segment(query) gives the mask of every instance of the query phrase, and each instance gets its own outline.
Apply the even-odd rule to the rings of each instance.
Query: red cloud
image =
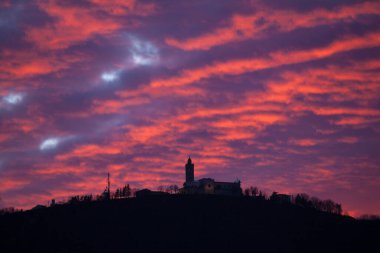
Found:
[[[95,100],[93,103],[93,108],[91,111],[96,114],[122,113],[123,109],[132,106],[140,105],[148,103],[150,100],[147,98],[141,97],[137,97],[135,98],[128,98],[116,100],[105,100],[107,101]]]
[[[342,117],[338,119],[333,121],[336,125],[365,125],[370,123],[379,122],[380,122],[380,117],[376,118],[360,117],[354,116],[356,117],[349,116],[345,116],[347,117]]]
[[[0,143],[3,142],[4,142],[10,139],[10,136],[6,134],[0,134]]]
[[[55,20],[54,22],[42,27],[31,27],[26,32],[27,39],[35,44],[42,49],[64,49],[71,46],[85,41],[97,35],[109,35],[118,30],[127,26],[132,27],[136,25],[134,22],[122,22],[113,15],[145,16],[151,14],[155,9],[154,4],[142,4],[135,1],[120,1],[114,0],[110,1],[92,0],[92,6],[64,5],[54,1],[39,1],[39,7]]]
[[[354,65],[342,67],[332,66],[322,69],[316,68],[297,73],[293,72],[285,72],[281,74],[282,80],[274,82],[270,81],[267,85],[267,90],[261,94],[252,94],[256,101],[288,104],[288,109],[294,112],[311,111],[317,115],[328,116],[342,116],[334,120],[335,124],[342,125],[346,124],[350,125],[370,123],[378,121],[379,112],[375,107],[378,92],[380,88],[380,75],[372,72],[377,68],[377,64],[364,62],[359,68],[356,62]],[[304,102],[297,101],[293,98],[303,95]],[[339,105],[348,102],[354,103],[356,106]],[[325,97],[314,97],[314,95],[325,95]],[[325,103],[327,98],[330,103]],[[317,103],[323,103],[323,106]]]
[[[306,147],[314,146],[324,142],[323,140],[317,139],[310,139],[306,138],[308,139],[291,139],[289,142],[296,145]]]
[[[3,192],[5,192],[9,190],[14,190],[22,187],[30,183],[30,181],[26,179],[18,179],[6,178],[2,178],[0,182],[1,182],[1,187]]]
[[[219,28],[211,32],[196,37],[183,40],[179,40],[172,38],[167,38],[166,43],[171,46],[186,50],[206,50],[216,46],[222,45],[227,43],[249,39],[257,39],[266,35],[266,31],[271,27],[275,27],[281,32],[294,30],[298,28],[303,28],[316,26],[335,23],[335,22],[350,21],[361,15],[373,14],[380,15],[380,4],[376,2],[365,2],[348,6],[344,6],[336,10],[317,9],[308,13],[301,13],[290,11],[274,10],[269,8],[261,7],[261,10],[252,15],[236,15],[229,21],[229,25],[223,28]]]
[[[39,75],[47,74],[61,70],[69,68],[72,64],[80,61],[86,58],[82,55],[69,55],[64,57],[54,54],[49,54],[51,55],[41,53],[25,51],[26,50],[10,51],[1,51],[2,58],[0,61],[0,78],[3,78],[7,80],[27,78]]]
[[[0,8],[8,8],[12,6],[12,4],[11,0],[2,0],[4,1],[0,2]]]
[[[55,158],[58,160],[67,160],[67,159],[79,157],[79,158],[84,157],[94,157],[98,155],[112,155],[119,154],[123,152],[121,148],[120,147],[112,146],[101,146],[93,144],[88,144],[90,145],[84,145],[77,148],[70,152],[65,154],[59,155]]]
[[[142,3],[138,1],[134,0],[90,0],[93,4],[102,10],[113,15],[124,15],[145,16],[150,15],[156,11],[156,7],[154,4],[148,3]]]
[[[18,134],[22,133],[27,134],[34,130],[40,126],[40,124],[44,122],[44,119],[39,118],[39,119],[34,120],[19,118],[15,118],[6,123],[4,128],[8,130],[7,131],[14,133],[18,133]]]
[[[155,80],[150,83],[150,87],[170,87],[190,84],[206,78],[214,76],[233,75],[238,75],[243,73],[256,71],[291,64],[306,62],[331,56],[337,53],[363,48],[379,46],[380,44],[380,33],[371,33],[360,37],[350,37],[336,41],[327,46],[319,48],[289,52],[273,52],[270,59],[245,59],[233,60],[225,62],[221,62],[195,69],[185,70],[178,76],[159,80]]]
[[[76,166],[67,165],[63,163],[50,163],[48,164],[49,165],[45,164],[40,165],[37,169],[33,171],[33,174],[35,174],[39,176],[51,176],[55,177],[64,174],[77,175],[84,174],[91,170],[91,168],[84,163],[82,163]]]
[[[350,136],[346,136],[348,137],[343,137],[338,139],[338,143],[339,142],[350,144],[353,144],[358,142],[359,140],[359,138],[358,137]]]

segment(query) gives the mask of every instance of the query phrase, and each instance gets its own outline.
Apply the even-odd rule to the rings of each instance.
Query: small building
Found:
[[[211,178],[203,178],[198,180],[194,180],[194,164],[189,156],[186,166],[185,164],[185,170],[186,180],[184,184],[183,183],[183,188],[180,189],[180,193],[185,194],[206,194],[219,195],[238,196],[242,196],[242,191],[239,179],[234,182],[218,182]]]
[[[273,192],[273,193],[270,198],[270,200],[271,200],[278,203],[291,203],[291,196],[286,194],[278,194],[277,192]]]
[[[38,204],[39,205],[37,205],[30,210],[34,210],[45,209],[46,207],[46,206]]]
[[[135,195],[136,195],[137,199],[138,198],[149,196],[164,196],[169,195],[169,193],[160,191],[152,191],[148,189],[141,189],[143,190],[136,191]]]

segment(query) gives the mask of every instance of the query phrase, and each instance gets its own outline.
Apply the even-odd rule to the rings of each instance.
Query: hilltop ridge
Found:
[[[375,221],[371,222],[358,221],[351,217],[330,214],[285,203],[281,204],[272,201],[242,197],[199,195],[169,195],[165,196],[153,196],[105,201],[83,202],[75,204],[68,204],[0,216],[0,237],[2,248],[12,250],[12,252],[195,252],[236,252],[240,251],[249,252],[363,252],[363,248],[369,248],[375,244],[375,232],[379,231],[380,223]]]

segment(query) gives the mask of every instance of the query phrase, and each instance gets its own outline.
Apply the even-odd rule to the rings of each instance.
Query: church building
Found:
[[[198,180],[194,180],[194,164],[189,156],[187,163],[185,166],[185,170],[186,180],[183,185],[183,188],[179,189],[182,194],[208,194],[221,195],[238,196],[242,195],[242,189],[241,191],[240,181],[232,182],[218,182],[211,178],[203,178]]]

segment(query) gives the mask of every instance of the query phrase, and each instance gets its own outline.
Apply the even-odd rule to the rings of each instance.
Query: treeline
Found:
[[[342,213],[342,208],[341,204],[336,203],[333,201],[329,199],[325,200],[322,200],[316,197],[309,197],[307,194],[303,193],[301,194],[297,194],[294,198],[294,203],[299,206],[301,206],[307,208],[312,208],[321,211],[341,215]]]
[[[267,196],[265,192],[258,189],[258,187],[251,186],[251,187],[246,188],[244,191],[244,195],[247,196],[257,197],[265,199],[267,199]]]
[[[103,194],[99,195],[85,194],[87,195],[78,195],[70,197],[67,201],[68,202],[62,201],[58,204],[66,204],[64,203],[72,204],[81,202],[85,202],[98,201],[109,199],[120,199],[124,198],[135,197],[135,192],[139,190],[137,189],[132,189],[129,184],[128,184],[123,187],[117,188],[116,189],[116,190],[108,195],[108,193],[106,190]]]
[[[278,194],[277,192],[273,192],[271,196],[268,196],[265,192],[258,189],[257,187],[252,186],[244,189],[244,195],[246,196],[265,199],[271,201],[277,201],[281,200],[281,202],[288,202],[292,204],[306,208],[314,209],[320,211],[341,215],[343,211],[341,204],[337,203],[332,200],[328,199],[326,200],[322,200],[316,197],[311,197],[307,194],[303,193],[294,195]]]
[[[157,190],[162,192],[166,192],[171,194],[175,194],[179,193],[179,189],[178,185],[172,184],[174,185],[170,185],[164,186],[162,185],[157,187]]]
[[[126,186],[125,184],[125,186],[121,188],[117,188],[113,195],[113,198],[117,199],[122,198],[126,198],[131,197],[131,195],[137,190],[132,191],[132,190],[129,185],[128,183]]]
[[[94,195],[90,194],[86,195],[78,195],[70,197],[66,202],[62,201],[58,204],[72,204],[82,202],[98,201],[110,199],[121,199],[126,198],[135,197],[135,193],[141,189],[135,188],[131,188],[129,184],[126,184],[124,187],[116,188],[116,190],[112,192],[110,192],[108,197],[108,192],[106,191],[101,195]],[[177,194],[179,193],[179,189],[178,185],[172,184],[174,185],[161,185],[157,187],[157,191],[167,192],[168,193],[173,194]]]
[[[8,207],[0,209],[0,215],[1,215],[12,213],[20,212],[24,211],[21,209],[17,209],[13,207]]]
[[[357,219],[361,220],[365,220],[370,221],[374,220],[376,221],[380,221],[380,216],[378,215],[369,214],[366,214],[362,215]]]

